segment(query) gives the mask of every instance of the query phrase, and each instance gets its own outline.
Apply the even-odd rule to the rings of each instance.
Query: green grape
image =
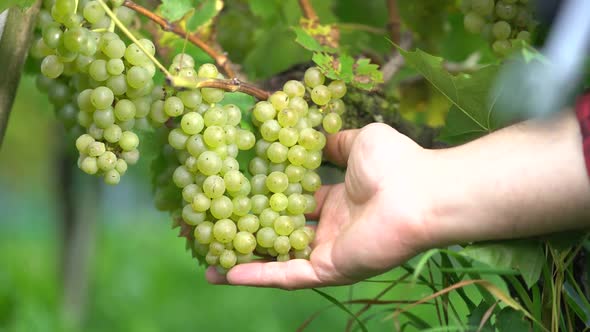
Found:
[[[295,111],[299,118],[306,116],[308,114],[309,106],[307,102],[301,97],[291,97],[289,103],[288,108],[294,111]]]
[[[236,235],[233,241],[233,245],[236,251],[243,254],[248,254],[253,252],[257,245],[257,241],[255,237],[252,233],[244,231],[239,231]]]
[[[257,244],[264,248],[269,248],[273,247],[274,243],[275,240],[278,236],[274,229],[269,227],[264,227],[260,229],[259,229],[257,233],[256,234]]]
[[[101,110],[96,110],[93,114],[93,119],[95,124],[100,128],[104,129],[114,124],[115,122],[115,118],[113,110],[111,107]]]
[[[278,212],[284,211],[287,208],[288,204],[288,199],[286,195],[282,193],[275,193],[270,197],[269,202],[270,207],[274,210]]]
[[[178,53],[173,59],[172,63],[180,68],[193,68],[195,65],[194,59],[189,54],[183,53]]]
[[[237,256],[237,263],[235,264],[244,264],[249,263],[253,261],[253,255],[252,253],[246,254],[239,254],[239,253],[235,256]]]
[[[502,55],[503,56],[507,55],[510,51],[511,47],[512,46],[510,42],[506,40],[497,40],[492,44],[492,48],[496,54]]]
[[[77,149],[81,154],[85,154],[88,152],[88,148],[91,144],[95,142],[94,138],[88,134],[84,134],[77,138],[77,139],[75,143]]]
[[[268,100],[276,110],[280,112],[281,111],[287,107],[289,103],[289,97],[285,92],[281,91],[277,91],[270,96]]]
[[[249,170],[250,174],[254,175],[261,174],[267,174],[268,172],[268,162],[258,157],[254,157],[249,163]]]
[[[294,257],[297,259],[309,259],[312,251],[310,247],[309,246],[301,250],[295,250],[294,253]]]
[[[287,160],[287,155],[289,151],[289,149],[285,146],[280,143],[276,142],[275,142],[271,144],[267,150],[267,157],[271,162],[276,163],[281,163]]]
[[[293,165],[288,165],[285,169],[285,173],[287,176],[290,183],[296,183],[301,181],[306,172],[305,168],[301,166],[295,165],[291,164]]]
[[[260,227],[259,218],[255,215],[251,214],[247,214],[239,218],[238,223],[237,221],[237,226],[240,231],[246,232],[254,234],[259,228]],[[234,247],[236,247],[235,243],[234,242]]]
[[[501,19],[506,20],[511,20],[516,17],[518,11],[518,7],[516,5],[509,3],[506,1],[498,1],[496,4],[495,11],[496,15]]]
[[[232,215],[234,207],[231,199],[226,196],[221,196],[216,198],[212,199],[210,209],[210,214],[217,219],[223,219],[228,218]]]
[[[136,105],[131,101],[127,99],[120,99],[116,104],[114,110],[114,114],[118,121],[127,121],[132,119],[135,118],[136,114]]]
[[[234,215],[239,217],[244,216],[250,212],[252,204],[250,199],[248,197],[244,196],[237,196],[232,200],[233,208],[233,213]]]
[[[112,185],[116,185],[120,182],[121,176],[116,170],[113,169],[108,171],[104,174],[104,180],[106,184]]]
[[[91,78],[95,80],[95,81],[102,82],[106,81],[110,76],[107,70],[107,63],[105,60],[100,59],[96,60],[95,60],[89,65],[88,72]]]
[[[518,33],[517,38],[517,39],[522,40],[528,43],[530,43],[531,38],[530,36],[530,32],[526,31],[522,31]]]
[[[88,37],[87,30],[83,28],[79,27],[75,27],[67,30],[63,34],[62,41],[64,46],[70,51],[76,53],[80,52],[82,46],[86,44]]]
[[[111,106],[114,100],[114,94],[109,88],[101,86],[93,90],[90,96],[91,104],[97,109],[106,109]]]
[[[106,151],[106,152],[99,156],[97,160],[97,165],[100,170],[106,172],[111,170],[114,169],[117,159],[116,155],[112,152],[110,151]]]
[[[287,165],[288,164],[284,162],[282,163],[273,163],[271,162],[270,161],[268,171],[269,169],[269,173],[276,172],[284,172]]]
[[[58,77],[63,73],[64,69],[64,64],[60,61],[58,57],[54,55],[49,55],[42,60],[41,67],[41,73],[46,77],[54,79]]]
[[[219,74],[218,70],[216,66],[212,64],[207,63],[202,65],[201,65],[198,70],[198,77],[203,78],[216,78]],[[194,61],[192,66],[189,67],[194,67]]]
[[[184,132],[189,135],[194,135],[199,133],[203,130],[204,126],[204,122],[203,117],[199,114],[195,112],[189,112],[182,117],[181,123],[181,127]]]
[[[318,150],[322,149],[325,143],[325,139],[324,135],[320,132],[312,128],[303,129],[299,134],[298,144],[310,151]]]
[[[342,81],[338,80],[337,81],[333,81],[328,85],[328,89],[330,92],[331,98],[338,99],[342,98],[346,94],[347,90],[346,84]]]
[[[307,153],[307,157],[304,161],[303,166],[309,170],[313,170],[316,169],[321,166],[322,160],[322,154],[321,150],[319,151],[310,151]]]
[[[260,127],[260,133],[264,139],[265,140],[269,142],[273,142],[277,140],[279,138],[279,134],[282,127],[281,126],[278,121],[273,119],[274,120],[269,120],[264,122]]]
[[[183,209],[182,210],[182,214],[181,214],[183,221],[187,224],[191,226],[195,226],[205,221],[206,217],[205,213],[198,212],[193,210],[190,204],[189,205],[185,205]]]
[[[202,193],[201,187],[193,183],[188,185],[182,189],[182,196],[184,201],[188,203],[192,203],[194,199],[194,198],[197,194]],[[201,212],[203,211],[199,211],[195,209],[195,211]]]
[[[208,151],[208,149],[203,140],[202,135],[198,134],[190,136],[186,142],[186,149],[191,155],[196,157],[198,158],[203,152]]]
[[[289,237],[282,235],[276,238],[273,244],[273,247],[276,252],[281,255],[288,254],[291,248],[291,243],[290,245]]]
[[[224,250],[224,251],[219,257],[219,264],[222,268],[229,269],[236,265],[237,260],[237,256],[235,252],[232,250]]]
[[[252,193],[255,194],[267,194],[269,191],[267,187],[266,186],[266,175],[262,174],[257,174],[252,177],[250,181],[251,183],[252,189]]]
[[[307,69],[304,75],[304,81],[305,85],[311,88],[314,88],[320,85],[324,84],[325,78],[325,77],[317,67],[312,67],[308,69]]]
[[[342,124],[342,120],[340,116],[336,113],[328,113],[324,118],[322,122],[322,125],[325,131],[330,134],[334,134],[341,130]]]
[[[131,65],[136,66],[142,66],[150,62],[149,58],[145,55],[141,49],[135,44],[131,44],[126,48],[125,52],[124,57]]]
[[[120,59],[111,59],[107,62],[106,67],[107,71],[109,75],[114,76],[121,75],[125,68],[123,61]]]
[[[292,98],[295,97],[303,97],[305,93],[305,87],[301,82],[294,80],[288,80],[283,86],[283,90],[288,96]]]
[[[303,214],[299,214],[297,215],[292,215],[291,218],[293,222],[294,227],[296,230],[300,228],[305,227],[306,222],[306,218]]]
[[[237,135],[237,145],[238,149],[244,151],[252,149],[255,145],[256,143],[256,139],[253,133],[247,130],[238,130]]]
[[[312,171],[309,171],[304,175],[302,181],[301,179],[301,184],[304,190],[310,192],[314,192],[318,190],[321,186],[321,180],[318,174]]]
[[[212,126],[206,128],[203,134],[203,139],[206,144],[210,147],[212,148],[216,148],[220,146],[225,145],[225,132],[222,127],[216,126]]]
[[[110,89],[111,89],[114,95],[119,96],[124,95],[127,91],[127,84],[126,80],[125,75],[121,74],[119,75],[113,76],[109,78],[106,82],[106,86]]]
[[[89,113],[83,112],[79,112],[77,115],[77,120],[79,125],[85,128],[87,128],[92,125],[93,125],[93,118],[91,114]]]
[[[183,164],[175,169],[172,179],[175,185],[180,188],[183,188],[193,183],[194,179],[194,178],[188,169]]]
[[[236,105],[232,104],[229,104],[224,106],[224,110],[227,116],[227,125],[233,126],[237,126],[241,123],[242,117],[241,110]]]
[[[308,118],[310,127],[316,127],[321,124],[323,119],[323,114],[316,108],[318,107],[311,107],[308,113]]]
[[[251,197],[252,208],[251,211],[254,214],[260,214],[263,210],[269,206],[269,199],[266,195],[262,195],[258,194]]]
[[[177,95],[181,100],[183,102],[184,106],[190,109],[194,109],[198,107],[202,102],[202,98],[201,93],[197,90],[191,90],[187,91],[182,91],[177,94]]]
[[[115,169],[121,176],[125,174],[128,168],[128,166],[124,159],[118,159],[115,165]]]
[[[54,49],[58,46],[61,40],[63,33],[59,25],[53,24],[52,24],[45,26],[43,29],[42,35],[43,41],[47,47]]]
[[[200,172],[206,175],[211,176],[219,173],[223,165],[221,158],[214,152],[210,151],[205,151],[198,156],[197,165]]]
[[[302,187],[300,183],[290,183],[286,190],[283,193],[287,196],[289,196],[296,193],[300,195],[303,191]]]
[[[471,0],[471,5],[472,11],[481,16],[484,17],[492,14],[494,10],[495,2],[494,0]]]
[[[273,228],[278,235],[282,235],[286,236],[290,235],[293,231],[294,230],[294,226],[293,222],[289,216],[279,216],[274,222]]]
[[[213,266],[217,265],[219,262],[219,256],[214,255],[211,253],[207,253],[205,257],[205,260],[208,265]]]
[[[511,34],[511,27],[509,23],[505,21],[497,21],[493,26],[492,32],[495,39],[498,40],[505,40],[509,38]]]
[[[203,183],[203,191],[209,198],[213,199],[221,197],[225,192],[226,188],[223,180],[220,176],[214,175],[210,175],[212,176],[207,177]]]
[[[198,212],[204,212],[208,210],[210,208],[211,204],[211,200],[208,196],[203,193],[196,193],[194,196],[191,204],[193,209]]]
[[[212,88],[203,88],[201,91],[202,96],[203,100],[211,104],[217,103],[224,99],[224,91],[220,89]]]
[[[128,131],[124,131],[121,135],[121,137],[119,141],[119,146],[125,151],[130,151],[134,150],[138,147],[139,143],[139,137],[134,132]]]
[[[84,7],[83,11],[83,15],[86,21],[87,21],[92,24],[99,22],[99,21],[105,17],[105,12],[101,6],[97,1],[89,1]]]
[[[172,130],[171,130],[168,135],[168,144],[177,150],[184,150],[187,144],[187,142],[189,138],[189,136],[184,133],[180,128],[176,128]]]
[[[269,102],[265,101],[261,101],[256,104],[253,110],[253,117],[261,123],[265,123],[263,122],[274,119],[276,115],[276,111],[272,104]]]
[[[224,176],[230,171],[234,171],[232,170],[238,171],[239,169],[239,164],[237,160],[232,157],[228,157],[223,160],[223,164],[220,173],[223,177]]]
[[[137,163],[139,159],[140,155],[140,153],[137,149],[135,150],[129,151],[125,151],[121,153],[121,156],[127,164],[133,165]]]
[[[225,187],[226,187],[228,191],[238,191],[242,186],[245,179],[239,170],[232,170],[227,172],[226,172],[223,178],[224,180]]]
[[[80,169],[84,172],[90,175],[95,175],[98,171],[97,158],[93,157],[86,157],[81,161],[80,165]]]
[[[289,161],[292,165],[299,166],[303,165],[307,158],[308,154],[307,150],[301,146],[299,145],[295,145],[289,149],[287,156]]]
[[[228,219],[221,219],[216,222],[213,227],[213,235],[216,240],[222,243],[227,243],[231,242],[235,237],[237,232],[237,228],[235,224],[232,220]]]
[[[485,20],[480,16],[473,12],[469,12],[464,18],[464,25],[466,30],[471,33],[477,34],[481,33],[485,24]]]
[[[223,126],[223,127],[225,134],[225,143],[229,145],[233,144],[236,142],[238,133],[238,129],[236,127],[228,125]]]
[[[288,178],[286,174],[281,172],[272,172],[267,176],[266,181],[266,185],[269,190],[274,193],[279,193],[284,191],[287,187],[289,183]]]
[[[224,126],[227,122],[227,115],[223,108],[216,106],[215,106],[210,108],[210,109],[206,111],[203,117],[204,119],[204,123],[207,127],[214,126]]]
[[[288,212],[295,215],[298,214],[304,213],[306,206],[307,201],[305,197],[301,194],[296,193],[294,194],[289,195],[288,199],[288,203],[287,210]]]
[[[106,151],[106,147],[104,143],[102,142],[96,142],[96,141],[89,144],[87,150],[89,156],[92,157],[97,157],[101,155]]]
[[[195,240],[202,244],[209,244],[213,239],[213,230],[214,224],[209,221],[204,221],[195,226],[194,233]]]
[[[104,130],[99,128],[93,123],[88,127],[88,134],[92,136],[94,139],[99,140],[103,139],[103,136]],[[84,113],[80,113],[78,114],[82,114]]]
[[[292,127],[296,125],[299,119],[299,118],[297,114],[298,113],[293,110],[286,108],[285,108],[278,113],[277,119],[279,123],[282,127]]]
[[[124,42],[117,38],[115,38],[110,40],[105,43],[104,44],[101,49],[102,51],[108,58],[113,59],[118,59],[120,60],[125,54],[126,47]]]
[[[279,213],[270,208],[266,208],[259,214],[259,218],[260,226],[263,227],[271,227],[274,225],[274,221],[281,215]]]
[[[212,253],[210,254],[218,256],[220,255],[226,250],[226,246],[222,243],[214,240],[209,244],[209,253]]]
[[[255,144],[255,150],[256,156],[265,160],[267,160],[266,152],[271,143],[263,139],[259,139]]]
[[[146,85],[151,78],[148,72],[142,67],[137,66],[133,66],[127,71],[126,78],[128,85],[133,88],[138,89]],[[179,100],[180,104],[183,103]],[[177,98],[176,96],[172,98]],[[166,112],[169,114],[171,113]]]
[[[286,262],[290,260],[291,259],[289,254],[277,254],[276,257],[277,262]]]

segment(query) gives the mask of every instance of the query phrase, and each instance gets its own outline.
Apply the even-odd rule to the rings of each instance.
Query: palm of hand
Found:
[[[208,278],[211,282],[276,287],[291,289],[344,284],[352,283],[385,271],[410,258],[420,250],[426,241],[421,224],[424,198],[417,195],[422,187],[420,169],[424,168],[424,151],[413,142],[386,125],[374,124],[360,130],[344,132],[330,140],[325,152],[335,163],[348,164],[345,183],[323,187],[316,195],[318,202],[318,210],[310,216],[319,220],[313,251],[309,261],[295,260],[285,262],[253,263],[236,266],[227,274],[227,279],[215,274],[213,270],[208,270]]]

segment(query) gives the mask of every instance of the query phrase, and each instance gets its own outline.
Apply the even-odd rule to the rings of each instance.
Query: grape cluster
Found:
[[[159,97],[161,88],[154,87],[155,66],[137,44],[128,45],[115,33],[110,31],[111,21],[98,1],[56,0],[44,2],[44,9],[39,13],[38,26],[42,34],[30,51],[33,56],[41,60],[40,67],[41,75],[36,79],[40,90],[48,92],[51,102],[67,128],[80,134],[75,144],[79,152],[78,167],[86,173],[100,175],[107,184],[117,184],[129,165],[135,164],[139,158],[137,129],[149,129],[150,125],[147,119],[154,98]],[[129,24],[133,18],[133,11],[121,6],[122,1],[113,0],[111,4],[121,22]],[[146,39],[140,39],[140,43],[144,50],[154,55],[155,45]]]
[[[507,55],[512,47],[512,41],[522,40],[530,43],[530,32],[535,26],[531,7],[528,0],[462,0],[462,9],[465,14],[464,21],[464,25],[467,31],[477,34],[481,34],[491,41],[493,50],[497,54],[502,56]]]
[[[314,211],[316,204],[313,194],[321,187],[320,177],[315,171],[322,163],[322,150],[326,142],[325,133],[337,133],[343,124],[340,116],[344,111],[344,103],[340,100],[346,93],[346,85],[338,80],[324,86],[326,78],[316,67],[306,70],[304,82],[292,81],[285,83],[283,90],[273,93],[268,100],[258,102],[251,111],[255,132],[241,128],[242,111],[233,104],[222,105],[224,91],[206,88],[173,92],[163,100],[154,102],[150,116],[152,122],[169,124],[166,128],[168,141],[157,166],[156,191],[156,204],[160,209],[167,210],[187,229],[194,254],[206,263],[224,271],[237,264],[251,261],[256,256],[273,257],[280,262],[295,258],[308,258],[311,251],[310,244],[314,236],[313,230],[307,226],[304,214]],[[186,55],[178,55],[170,69],[179,72],[190,72],[198,78],[220,78],[217,67],[206,63],[195,71],[193,59]],[[252,150],[255,155],[246,166],[238,162],[240,151]]]

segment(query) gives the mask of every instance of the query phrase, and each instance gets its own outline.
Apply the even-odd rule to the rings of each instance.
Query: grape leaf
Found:
[[[296,35],[296,42],[306,49],[315,52],[337,53],[338,50],[321,44],[320,42],[304,29],[300,27],[294,27],[292,28]]]
[[[369,59],[361,58],[355,62],[351,56],[344,54],[337,56],[325,53],[314,53],[312,59],[326,76],[334,80],[341,80],[355,87],[367,90],[371,90],[378,84],[383,83],[383,74],[379,70],[377,65],[371,63]]]
[[[512,268],[518,270],[529,288],[539,280],[545,260],[545,256],[540,242],[532,240],[514,240],[510,241],[493,242],[474,244],[466,247],[459,253],[465,256],[484,263],[495,268]]]
[[[35,0],[2,0],[0,3],[0,13],[7,9],[12,7],[16,7],[22,9],[26,9],[33,5],[35,2]]]
[[[410,52],[400,49],[400,53],[404,56],[406,63],[417,70],[421,74],[454,105],[451,109],[446,128],[442,131],[441,138],[457,142],[459,138],[476,137],[492,131],[510,123],[510,119],[497,112],[496,102],[502,91],[501,89],[493,89],[495,79],[499,70],[499,65],[488,65],[473,73],[467,74],[452,75],[444,67],[442,58],[436,57],[419,50]]]
[[[525,319],[525,315],[521,312],[509,307],[505,307],[496,315],[496,319],[495,326],[499,331],[531,331],[531,323]]]
[[[193,9],[193,0],[162,0],[162,4],[160,5],[159,9],[163,17],[169,21],[174,22],[179,20],[183,18],[187,13]]]
[[[220,13],[224,6],[223,1],[219,0],[200,0],[195,6],[195,11],[191,17],[187,21],[187,29],[190,31],[194,31],[201,27],[208,26],[212,23],[213,18],[214,18]]]

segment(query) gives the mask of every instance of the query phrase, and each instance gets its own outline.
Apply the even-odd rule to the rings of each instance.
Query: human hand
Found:
[[[319,220],[310,261],[299,259],[284,262],[256,262],[235,266],[225,276],[219,275],[213,267],[207,270],[207,278],[211,283],[285,288],[291,289],[350,284],[384,272],[402,263],[421,251],[435,244],[424,221],[429,205],[428,193],[429,183],[428,177],[432,154],[392,128],[383,124],[372,124],[358,130],[348,130],[329,137],[325,152],[334,163],[347,166],[345,182],[337,185],[323,186],[317,193],[318,209],[307,217]]]

